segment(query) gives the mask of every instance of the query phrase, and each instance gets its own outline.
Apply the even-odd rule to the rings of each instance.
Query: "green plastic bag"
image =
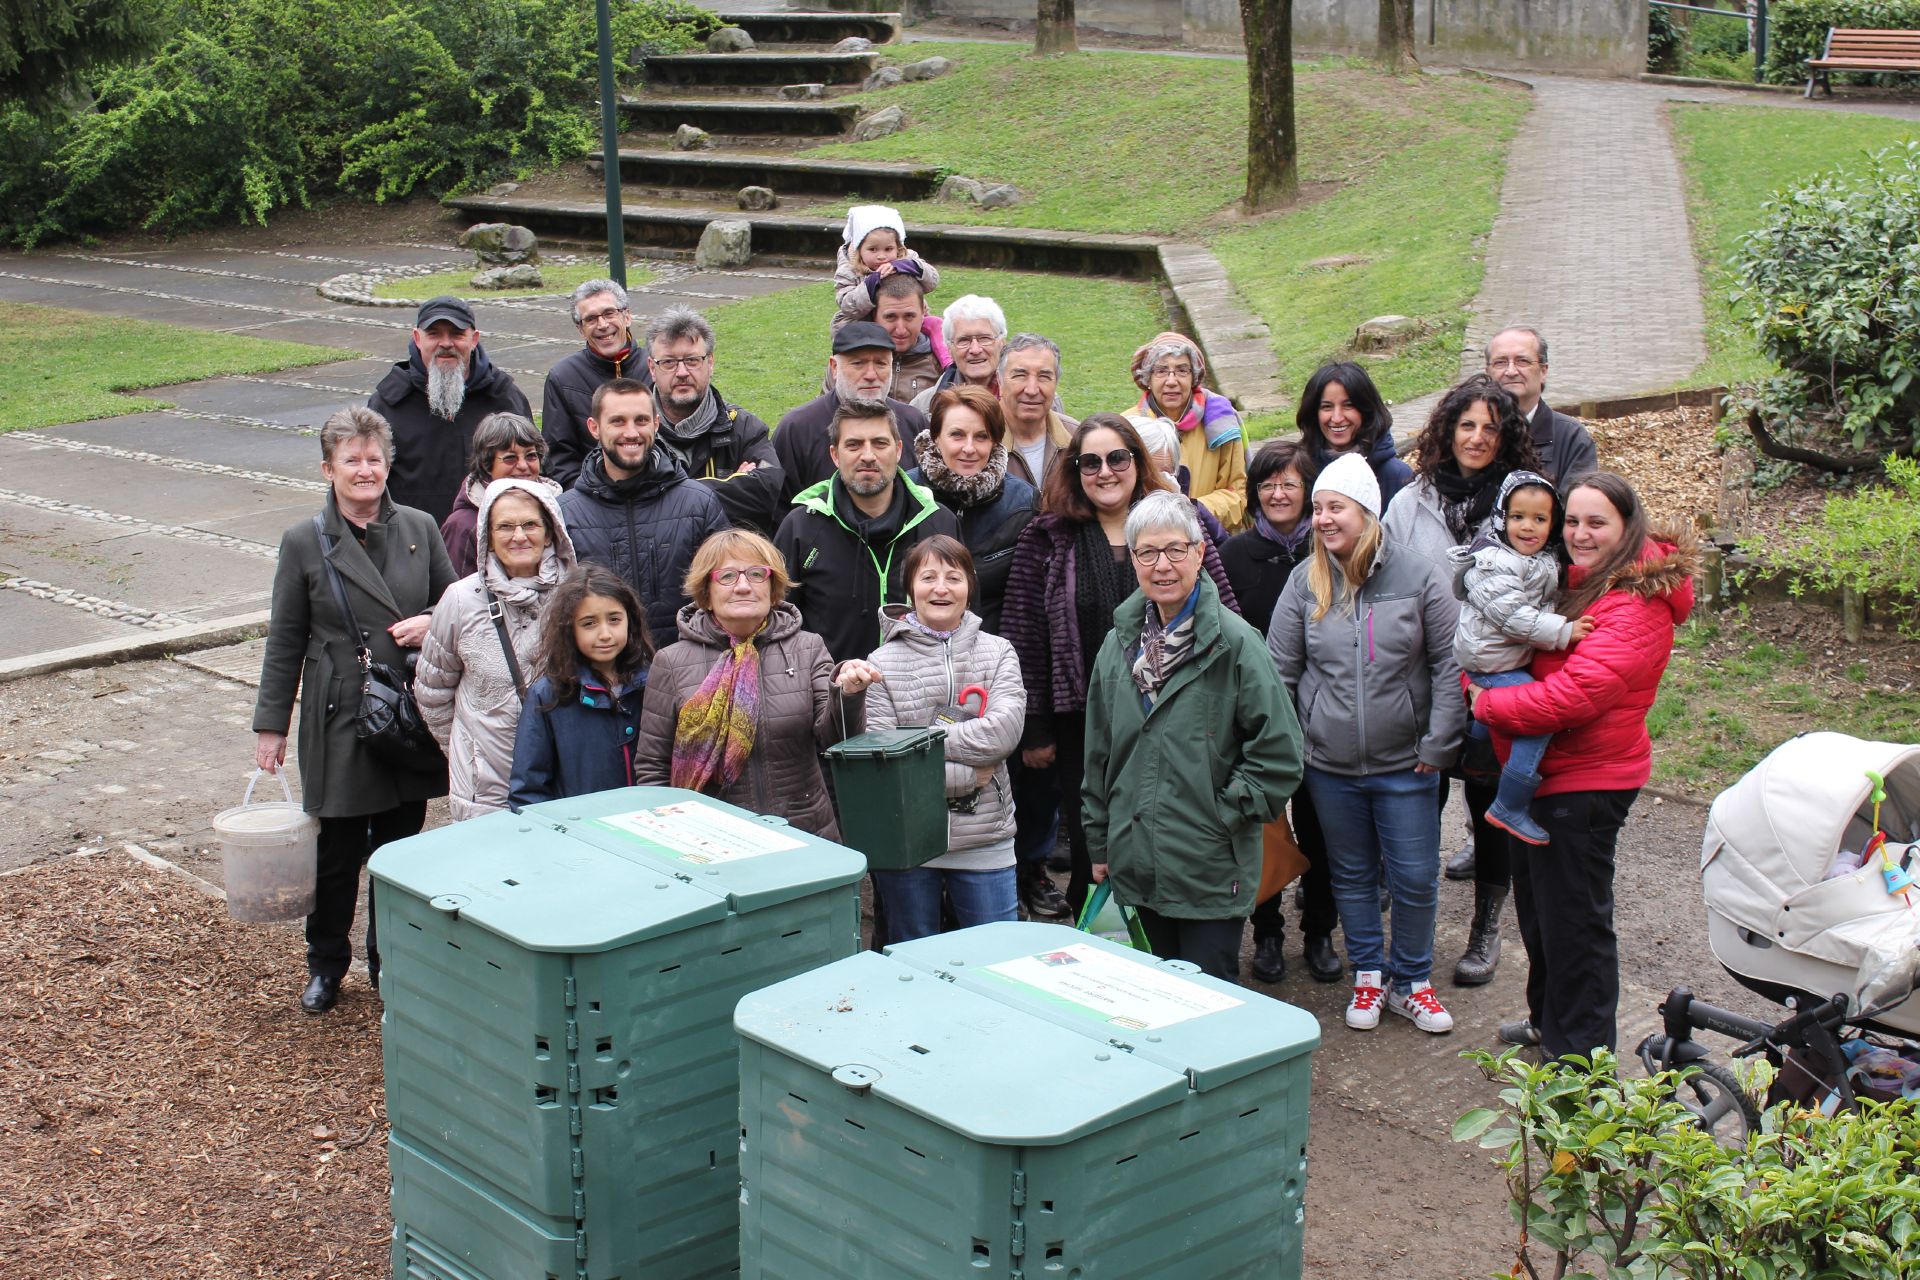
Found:
[[[1081,931],[1088,932],[1142,952],[1152,953],[1144,930],[1133,909],[1120,903],[1112,897],[1109,881],[1102,881],[1093,886],[1076,926]]]

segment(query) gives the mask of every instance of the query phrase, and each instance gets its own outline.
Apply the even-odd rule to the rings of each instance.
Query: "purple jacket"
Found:
[[[1006,591],[1000,630],[1017,652],[1027,694],[1027,722],[1021,748],[1043,747],[1053,742],[1052,717],[1057,713],[1078,713],[1085,710],[1088,674],[1083,663],[1077,604],[1076,524],[1058,515],[1043,512],[1029,523],[1017,543]],[[1238,606],[1213,541],[1205,539],[1204,567],[1218,588],[1222,604],[1237,613]]]

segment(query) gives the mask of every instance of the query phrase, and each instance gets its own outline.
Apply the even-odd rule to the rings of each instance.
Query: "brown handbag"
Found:
[[[1309,861],[1299,848],[1284,810],[1274,821],[1265,824],[1263,831],[1263,865],[1260,885],[1256,897],[1256,904],[1264,903],[1303,875],[1309,866]]]

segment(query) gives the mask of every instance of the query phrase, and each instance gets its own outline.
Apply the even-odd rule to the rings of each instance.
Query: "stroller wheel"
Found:
[[[1744,1147],[1749,1136],[1760,1131],[1762,1120],[1759,1108],[1733,1071],[1721,1064],[1702,1062],[1680,1067],[1675,1074],[1675,1098],[1716,1141],[1728,1148]]]

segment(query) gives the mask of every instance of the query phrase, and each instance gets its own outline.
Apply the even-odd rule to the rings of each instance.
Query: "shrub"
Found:
[[[1765,1129],[1738,1148],[1723,1147],[1674,1100],[1671,1074],[1651,1080],[1619,1078],[1613,1055],[1602,1050],[1588,1064],[1537,1066],[1509,1054],[1468,1053],[1489,1077],[1504,1082],[1498,1107],[1470,1111],[1454,1126],[1454,1138],[1492,1149],[1509,1182],[1511,1211],[1521,1231],[1513,1274],[1586,1280],[1602,1275],[1619,1280],[1838,1280],[1844,1277],[1913,1280],[1920,1277],[1920,1130],[1910,1102],[1829,1116],[1782,1106],[1767,1114]]]
[[[1687,30],[1675,20],[1669,8],[1650,4],[1648,12],[1647,69],[1652,72],[1671,74],[1678,70],[1686,41]]]
[[[1756,414],[1762,428],[1821,449],[1843,440],[1870,464],[1883,452],[1912,453],[1920,439],[1920,169],[1920,141],[1872,153],[1863,168],[1847,174],[1826,173],[1795,185],[1764,206],[1762,225],[1742,239],[1732,258],[1730,300],[1782,372],[1730,397],[1730,407]]]
[[[1886,463],[1885,483],[1827,496],[1819,522],[1773,534],[1742,546],[1760,571],[1786,574],[1793,593],[1850,591],[1885,604],[1908,634],[1920,633],[1920,465],[1910,458],[1892,457]]]
[[[1785,84],[1804,83],[1807,77],[1805,60],[1821,56],[1830,27],[1920,30],[1920,0],[1781,0],[1769,6],[1768,51],[1765,75],[1767,82]]]

